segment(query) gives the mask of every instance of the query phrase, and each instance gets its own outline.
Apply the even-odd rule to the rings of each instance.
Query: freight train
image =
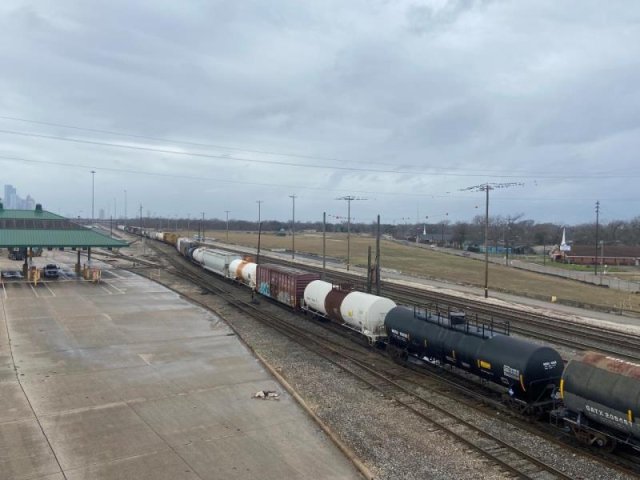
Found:
[[[257,264],[246,258],[226,251],[205,247],[195,241],[169,233],[146,231],[137,227],[117,227],[123,230],[173,245],[182,255],[213,273],[242,284],[262,295],[295,309],[336,322],[359,334],[371,344],[385,349],[394,359],[406,361],[412,358],[461,370],[499,387],[512,404],[524,413],[533,414],[548,413],[553,422],[586,444],[611,450],[620,443],[640,451],[640,365],[589,351],[565,365],[559,353],[552,348],[496,331],[493,326],[466,321],[462,312],[443,313],[396,305],[391,299],[342,288],[321,280],[318,274],[295,268],[269,264]]]

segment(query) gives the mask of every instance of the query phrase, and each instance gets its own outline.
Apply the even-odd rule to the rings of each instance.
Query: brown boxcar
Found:
[[[273,299],[292,308],[297,309],[300,307],[304,294],[305,287],[312,281],[320,279],[320,274],[316,273],[311,273],[300,269],[272,264],[261,264],[257,266],[256,275],[256,291],[262,295]]]
[[[163,241],[168,244],[171,245],[175,246],[178,238],[180,237],[177,233],[173,233],[165,232],[163,235]]]

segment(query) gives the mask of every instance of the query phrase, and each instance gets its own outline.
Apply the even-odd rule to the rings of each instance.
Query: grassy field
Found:
[[[489,264],[489,285],[490,289],[547,300],[556,295],[559,301],[574,304],[592,305],[615,310],[623,309],[640,312],[640,296],[559,278],[495,264]],[[384,268],[391,268],[415,276],[480,287],[484,286],[484,263],[478,260],[424,248],[383,240],[381,244],[381,263]],[[368,245],[375,249],[375,239],[370,237],[351,235],[351,265],[366,266]],[[296,239],[296,251],[322,255],[322,234],[297,234]],[[346,259],[347,253],[346,234],[327,234],[327,256]],[[283,237],[270,233],[262,234],[261,249],[291,248],[291,236]],[[255,248],[257,244],[257,234],[249,232],[229,232],[229,242],[236,244]],[[216,231],[206,233],[224,242],[227,232]]]

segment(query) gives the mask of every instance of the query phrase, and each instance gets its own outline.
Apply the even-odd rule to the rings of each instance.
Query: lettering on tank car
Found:
[[[602,410],[596,407],[591,406],[587,404],[585,407],[586,411],[616,423],[627,426],[631,426],[634,424],[626,419],[617,415]]]
[[[407,340],[409,339],[409,335],[407,333],[401,332],[395,329],[392,329],[391,332],[393,336]]]
[[[519,370],[504,364],[503,369],[503,373],[505,377],[508,377],[519,381],[520,379],[520,374]]]
[[[557,361],[553,360],[554,361],[550,361],[544,362],[542,363],[544,370],[552,370],[556,368],[557,366]]]

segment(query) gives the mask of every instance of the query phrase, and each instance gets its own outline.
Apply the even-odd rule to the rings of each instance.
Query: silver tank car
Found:
[[[577,436],[588,443],[606,446],[611,440],[601,436],[597,432],[611,430],[619,433],[618,438],[640,449],[640,422],[637,417],[640,413],[640,364],[593,352],[586,352],[581,357],[571,360],[566,367],[561,384],[561,393],[566,409],[566,421],[572,425]],[[630,437],[634,437],[629,441],[625,441]]]
[[[241,256],[236,254],[232,254],[226,251],[201,247],[194,250],[192,254],[192,257],[194,261],[202,265],[205,269],[228,278],[232,278],[229,269],[230,265],[234,260],[241,259]]]

